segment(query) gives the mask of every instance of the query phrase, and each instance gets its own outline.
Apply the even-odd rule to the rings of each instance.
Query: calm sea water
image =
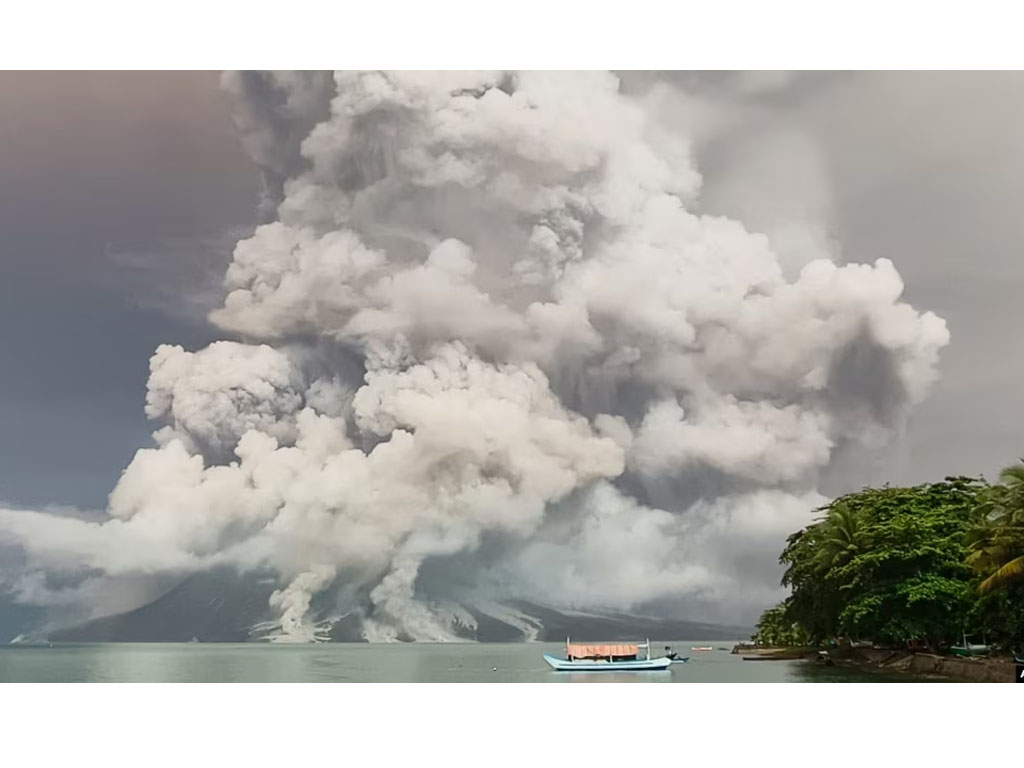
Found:
[[[548,668],[540,655],[545,652],[559,654],[565,649],[562,644],[527,643],[505,644],[352,644],[296,645],[246,644],[64,644],[52,646],[0,646],[0,683],[27,682],[460,682],[575,683],[611,682],[638,683],[811,682],[880,682],[909,680],[904,676],[895,677],[836,667],[827,668],[804,662],[780,661],[745,661],[726,651],[690,652],[689,646],[707,644],[697,641],[677,641],[670,644],[682,655],[690,655],[690,661],[663,672],[585,673],[555,673]]]

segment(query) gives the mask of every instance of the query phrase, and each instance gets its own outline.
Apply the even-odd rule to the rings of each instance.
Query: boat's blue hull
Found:
[[[555,671],[655,671],[668,669],[673,661],[666,657],[625,661],[570,660],[543,654],[544,659]]]

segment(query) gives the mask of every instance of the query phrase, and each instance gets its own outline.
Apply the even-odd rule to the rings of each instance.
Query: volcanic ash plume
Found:
[[[152,359],[146,410],[159,424],[155,447],[138,451],[110,496],[109,522],[59,521],[78,530],[59,536],[34,513],[4,512],[0,523],[26,550],[23,580],[42,571],[79,568],[89,579],[226,564],[275,572],[279,585],[270,602],[285,635],[309,640],[317,617],[357,611],[369,639],[448,639],[474,618],[465,608],[525,599],[563,607],[635,609],[671,605],[696,617],[742,618],[777,595],[777,548],[820,502],[816,480],[838,449],[871,448],[896,431],[935,378],[938,350],[949,341],[944,321],[900,302],[903,285],[892,263],[837,265],[825,252],[787,279],[769,239],[732,220],[699,214],[701,180],[687,136],[650,105],[670,92],[664,85],[631,97],[611,73],[338,73],[334,75],[229,75],[245,143],[264,172],[267,221],[235,247],[223,304],[209,318],[230,338],[197,351],[162,345]]]

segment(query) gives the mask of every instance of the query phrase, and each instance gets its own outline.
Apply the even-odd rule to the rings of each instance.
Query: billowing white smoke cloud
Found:
[[[157,433],[158,441],[164,443],[176,438],[192,449],[207,448],[219,456],[230,453],[244,432],[255,430],[287,440],[294,440],[294,417],[303,405],[304,379],[286,355],[266,345],[255,346],[228,342],[217,342],[196,353],[190,353],[177,346],[161,345],[151,360],[145,413],[152,419],[167,421],[169,426]]]
[[[899,427],[907,408],[926,395],[948,335],[943,320],[900,302],[903,285],[892,263],[836,265],[828,252],[786,271],[768,238],[730,219],[695,214],[701,182],[687,137],[664,122],[649,96],[631,98],[608,73],[340,73],[330,81],[318,76],[233,76],[246,143],[265,170],[276,216],[238,244],[226,276],[226,299],[210,319],[235,338],[195,352],[162,345],[152,359],[146,413],[161,423],[155,448],[140,450],[110,496],[110,522],[61,521],[50,527],[32,513],[3,512],[1,526],[26,549],[26,576],[67,563],[104,572],[195,569],[221,563],[276,571],[281,585],[270,601],[286,635],[312,639],[314,598],[333,595],[336,608],[363,611],[368,638],[449,639],[455,622],[472,623],[461,606],[519,597],[563,606],[632,608],[659,603],[740,619],[777,594],[776,555],[785,535],[806,522],[819,503],[815,480],[839,444],[867,443]]]

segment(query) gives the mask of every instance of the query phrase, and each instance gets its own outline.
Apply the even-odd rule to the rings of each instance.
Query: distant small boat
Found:
[[[690,650],[699,652],[710,651],[714,650],[713,646],[691,646]]]
[[[556,671],[649,671],[666,670],[674,661],[668,657],[650,658],[650,640],[644,644],[610,643],[589,644],[585,643],[572,643],[567,637],[566,648],[566,658],[561,658],[545,653],[543,657],[546,663]],[[639,653],[640,649],[645,649],[645,655],[642,659]]]
[[[981,644],[969,643],[968,636],[963,635],[962,643],[955,645],[950,648],[950,652],[952,655],[968,657],[978,655],[986,655],[991,652],[991,647],[986,644]]]
[[[665,646],[665,652],[664,656],[672,661],[672,663],[684,663],[688,661],[690,657],[680,657],[677,652],[673,652],[670,646]]]

